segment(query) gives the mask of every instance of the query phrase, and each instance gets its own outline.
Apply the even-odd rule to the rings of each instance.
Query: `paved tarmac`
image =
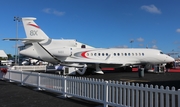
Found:
[[[57,94],[43,91],[36,91],[31,87],[27,87],[18,86],[18,84],[16,83],[10,83],[6,81],[2,80],[0,80],[0,106],[3,107],[17,107],[15,106],[24,107],[93,107],[102,106],[102,105],[97,103],[86,101],[80,99],[72,98],[67,98],[65,99],[57,97],[58,96]],[[171,73],[159,74],[149,73],[145,73],[143,78],[139,78],[138,73],[136,72],[116,72],[108,71],[110,72],[105,72],[105,74],[103,75],[86,75],[85,77],[102,79],[109,80],[113,80],[131,82],[147,84],[160,85],[172,87],[173,85],[176,89],[180,89],[180,73]]]
[[[43,91],[35,91],[32,87],[28,87],[18,86],[18,84],[16,83],[11,83],[4,81],[0,80],[0,107],[93,107],[102,106],[102,104],[100,104],[83,100],[74,98],[59,98],[57,94]]]
[[[107,80],[109,80],[122,81],[127,82],[140,83],[152,85],[156,85],[161,86],[161,85],[165,87],[167,86],[171,87],[175,87],[176,89],[180,89],[180,72],[172,73],[169,72],[165,73],[144,73],[144,77],[139,77],[138,72],[124,72],[112,71],[108,71],[103,75],[88,75],[84,77],[95,78]]]

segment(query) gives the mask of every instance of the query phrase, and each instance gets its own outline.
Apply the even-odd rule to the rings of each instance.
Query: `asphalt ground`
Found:
[[[166,87],[167,86],[171,88],[171,87],[175,87],[176,89],[180,89],[180,72],[174,72],[170,73],[172,72],[160,73],[152,73],[146,72],[148,73],[144,73],[144,77],[139,77],[139,76],[138,72],[125,72],[111,71],[107,71],[103,74],[105,75],[87,75],[84,77],[93,78],[108,80],[121,81],[126,82],[137,83],[141,84],[141,83],[145,85],[146,84],[151,85],[151,84],[155,86],[155,85],[162,86]]]
[[[59,94],[49,92],[41,91],[35,91],[33,87],[24,86],[20,86],[16,83],[12,82],[10,83],[6,80],[0,80],[0,103],[1,107],[14,107],[18,106],[25,107],[92,107],[103,106],[100,104],[96,103],[74,98],[61,98],[57,97],[58,95]],[[104,75],[92,75],[92,74],[84,76],[84,77],[101,79],[110,80],[139,83],[148,84],[168,86],[170,87],[174,86],[176,89],[180,89],[180,73],[146,73],[145,72],[144,77],[139,78],[138,72],[124,72],[110,71],[106,71]]]
[[[63,98],[57,97],[61,95],[59,95],[55,93],[48,92],[42,91],[36,91],[35,92],[34,87],[27,87],[20,86],[16,83],[8,83],[10,82],[0,80],[0,107],[93,107],[102,106],[102,104],[100,104],[83,100],[82,99],[72,98]]]

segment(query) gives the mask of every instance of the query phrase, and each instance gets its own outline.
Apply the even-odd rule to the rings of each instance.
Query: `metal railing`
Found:
[[[12,70],[25,71],[45,71],[46,73],[47,67],[46,65],[40,65],[42,66],[36,65],[31,65],[27,66],[13,66],[8,68]]]

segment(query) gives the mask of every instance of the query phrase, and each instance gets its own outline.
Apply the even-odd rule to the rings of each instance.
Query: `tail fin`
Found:
[[[25,31],[27,38],[40,39],[49,39],[49,38],[40,28],[34,21],[35,19],[36,21],[36,18],[30,17],[26,17],[22,18],[22,20]]]

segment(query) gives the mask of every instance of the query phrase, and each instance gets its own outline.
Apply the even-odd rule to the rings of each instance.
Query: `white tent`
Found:
[[[0,50],[0,57],[7,58],[8,57],[6,53],[2,50]]]

